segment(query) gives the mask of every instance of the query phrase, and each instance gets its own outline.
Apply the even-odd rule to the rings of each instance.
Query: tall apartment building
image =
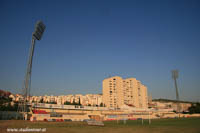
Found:
[[[122,78],[118,76],[114,76],[103,80],[103,103],[108,107],[120,108],[121,107],[124,105],[127,105],[132,106],[138,108],[147,108],[148,106],[148,100],[147,91],[147,87],[145,86],[139,81],[134,78],[132,78],[122,79]]]

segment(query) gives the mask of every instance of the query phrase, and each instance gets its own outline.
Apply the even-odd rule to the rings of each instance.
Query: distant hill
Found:
[[[180,101],[168,99],[164,99],[160,98],[161,99],[153,99],[152,101],[166,102],[171,102],[178,103],[176,102],[185,103],[194,103],[196,102],[184,101]]]
[[[0,89],[0,97],[9,97],[12,93],[8,91],[5,91]]]

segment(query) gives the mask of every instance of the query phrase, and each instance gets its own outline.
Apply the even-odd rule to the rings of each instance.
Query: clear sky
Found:
[[[171,69],[179,69],[179,75],[178,84],[181,100],[200,101],[200,8],[200,0],[140,0],[136,1],[132,0],[93,0],[89,1],[85,0],[57,0],[53,1],[49,0],[0,0],[0,89],[8,90],[14,93],[20,93],[23,83],[28,57],[32,33],[37,20],[42,20],[46,26],[46,30],[41,41],[37,41],[33,61],[31,95],[58,95],[75,94],[98,93],[102,93],[102,80],[107,77],[117,75],[125,78],[130,77],[134,77],[139,80],[148,87],[148,92],[155,98],[164,98],[175,99],[175,90],[171,74]]]

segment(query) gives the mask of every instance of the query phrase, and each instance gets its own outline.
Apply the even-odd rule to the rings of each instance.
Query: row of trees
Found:
[[[18,103],[17,102],[13,102],[13,105],[11,105],[12,99],[10,98],[4,97],[0,97],[0,111],[17,111],[18,107]]]
[[[53,104],[57,104],[55,101],[51,102],[46,101],[48,102],[44,102],[43,98],[38,102],[40,103],[44,103]],[[34,102],[33,100],[32,102]]]
[[[168,99],[164,99],[160,98],[161,99],[155,99],[151,100],[154,101],[167,102],[171,102],[178,103],[176,102],[181,103],[193,103],[189,101],[180,101]]]
[[[74,102],[76,101],[74,99],[72,103],[67,101],[63,104],[66,105],[80,105],[81,106],[82,105],[80,101],[80,97],[78,102]],[[43,98],[39,101],[39,103],[43,103],[54,104],[58,104],[55,102],[44,102]],[[106,107],[105,106],[102,102],[100,105],[94,105],[98,107],[98,106],[102,107]],[[88,106],[93,106],[90,104],[88,104]],[[34,101],[33,100],[33,102],[34,102]]]
[[[17,111],[18,107],[18,103],[14,103],[14,105],[11,105],[9,102],[8,104],[2,105],[0,105],[0,111]]]
[[[80,98],[78,103],[75,102],[75,99],[72,103],[67,101],[63,104],[66,105],[81,105],[80,100]]]
[[[72,103],[67,101],[63,104],[66,105],[82,105],[80,101],[80,97],[78,103],[77,102],[76,103],[74,99]],[[101,107],[105,107],[105,106],[102,102],[100,105],[92,105],[97,107],[99,106]],[[88,106],[93,106],[90,104],[88,104]]]

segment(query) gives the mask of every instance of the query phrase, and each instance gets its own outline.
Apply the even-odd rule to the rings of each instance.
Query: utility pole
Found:
[[[22,93],[23,98],[20,101],[18,108],[18,112],[24,113],[23,114],[23,119],[26,120],[27,120],[28,114],[28,106],[30,95],[31,81],[32,65],[33,58],[35,45],[36,40],[41,40],[41,38],[45,29],[45,26],[42,21],[39,21],[36,23],[35,30],[32,35],[31,47],[30,50],[29,57],[28,61],[27,68],[25,76],[23,90],[23,95]]]
[[[178,77],[178,70],[172,70],[172,77],[174,80],[175,87],[176,91],[176,95],[177,105],[177,112],[180,113],[180,102],[179,104],[180,100],[179,102],[180,98],[179,100],[179,94],[177,84],[177,80],[176,80]]]
[[[144,122],[143,121],[143,112],[142,115],[142,126]]]
[[[150,111],[149,109],[148,111],[149,122],[149,126],[151,124]]]

